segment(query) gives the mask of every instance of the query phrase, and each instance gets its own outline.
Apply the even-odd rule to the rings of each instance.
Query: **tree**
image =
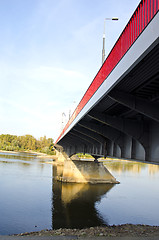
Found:
[[[0,135],[0,148],[1,150],[18,151],[24,151],[29,150],[38,151],[49,154],[55,154],[54,143],[53,145],[53,140],[52,138],[48,138],[47,140],[46,136],[42,137],[38,140],[31,135],[20,136],[5,134],[7,135],[4,134]]]

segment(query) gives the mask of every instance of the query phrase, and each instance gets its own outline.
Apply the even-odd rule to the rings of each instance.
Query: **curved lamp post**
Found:
[[[105,18],[104,21],[104,26],[103,39],[103,43],[102,56],[102,65],[104,63],[105,59],[105,24],[106,20],[112,20],[116,21],[120,19],[117,18]]]

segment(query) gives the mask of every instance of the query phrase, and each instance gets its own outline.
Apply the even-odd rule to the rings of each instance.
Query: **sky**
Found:
[[[102,63],[102,41],[104,26],[104,18],[118,17],[120,21],[106,21],[105,29],[106,41],[106,55],[108,54],[115,43],[141,0],[36,0],[0,0],[0,134],[11,134],[21,136],[21,135],[30,134],[37,138],[44,136],[53,138],[55,141],[60,134],[61,129],[68,120],[69,114],[73,112],[100,68]]]

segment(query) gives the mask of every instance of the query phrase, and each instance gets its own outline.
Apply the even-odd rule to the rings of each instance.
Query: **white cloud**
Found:
[[[12,125],[15,130],[17,127],[17,136],[23,127],[25,135],[25,131],[26,132],[39,137],[42,135],[52,135],[52,137],[57,138],[60,132],[61,128],[62,116],[62,112],[65,112],[66,116],[66,119],[68,119],[69,111],[73,112],[73,108],[78,103],[82,96],[82,92],[81,90],[86,83],[86,76],[79,72],[73,70],[69,70],[60,68],[56,68],[45,66],[41,66],[34,68],[10,68],[9,75],[7,67],[2,70],[0,74],[7,80],[2,82],[2,86],[5,90],[10,89],[7,97],[5,92],[4,95],[1,95],[0,102],[0,106],[1,114],[3,111],[3,117],[4,121],[0,120],[1,126],[7,129],[6,124]],[[13,78],[12,88],[10,88],[12,80],[9,78]],[[12,123],[8,124],[11,119]],[[76,101],[76,104],[73,102]]]

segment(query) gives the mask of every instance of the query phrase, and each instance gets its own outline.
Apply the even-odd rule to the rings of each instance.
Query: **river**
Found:
[[[37,158],[36,154],[18,153],[1,153],[0,154],[0,235],[5,235],[25,232],[38,231],[43,229],[72,228],[83,228],[92,226],[120,224],[128,223],[139,224],[159,225],[159,215],[158,211],[159,195],[158,187],[159,185],[159,165],[149,164],[138,162],[122,160],[117,159],[104,161],[104,163],[113,175],[120,183],[115,185],[111,184],[100,184],[96,185],[82,184],[69,184],[57,182],[55,179],[56,175],[61,173],[62,166],[57,167],[47,163],[42,159]]]

